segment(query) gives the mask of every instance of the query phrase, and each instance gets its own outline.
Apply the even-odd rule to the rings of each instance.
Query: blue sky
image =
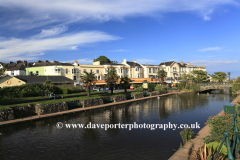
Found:
[[[95,57],[95,52],[97,57],[101,55],[107,56],[111,60],[122,62],[124,58],[130,61],[136,60],[140,63],[158,64],[165,61],[170,61],[174,60],[178,62],[182,61],[197,65],[205,65],[209,74],[218,71],[231,72],[231,77],[237,78],[239,76],[240,44],[239,46],[240,38],[240,2],[233,0],[201,0],[197,2],[192,0],[97,0],[20,0],[0,0],[0,62],[6,62],[20,60],[36,61],[39,60],[55,60],[63,62],[72,62],[76,59],[81,63],[90,65]]]

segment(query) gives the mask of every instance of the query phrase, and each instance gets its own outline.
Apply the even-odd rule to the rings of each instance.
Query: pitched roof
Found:
[[[27,83],[28,84],[45,83],[43,82],[47,81],[47,77],[48,77],[48,81],[49,80],[53,83],[71,83],[75,82],[73,80],[63,76],[48,76],[50,77],[46,76],[14,76],[14,77],[23,81]]]
[[[11,63],[13,64],[9,64],[6,69],[8,70],[6,71],[20,70],[25,70],[25,65],[24,67],[23,63],[15,64],[17,63]]]
[[[183,65],[180,63],[176,63],[181,67],[186,67],[187,64],[183,63]]]
[[[169,62],[165,62],[158,64],[160,65],[164,65],[169,66],[175,61],[170,61]]]
[[[130,66],[140,66],[140,67],[142,66],[137,63],[129,61],[127,61],[127,64]]]

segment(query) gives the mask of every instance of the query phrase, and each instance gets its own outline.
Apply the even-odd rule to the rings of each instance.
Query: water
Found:
[[[106,131],[103,129],[69,129],[65,128],[59,129],[55,126],[57,122],[70,123],[79,123],[87,125],[89,122],[97,124],[132,124],[135,122],[139,124],[147,123],[148,124],[167,124],[170,122],[173,124],[193,124],[199,122],[201,129],[203,126],[209,116],[218,114],[223,108],[223,104],[228,104],[235,98],[226,94],[183,94],[177,96],[161,97],[159,102],[160,106],[158,108],[158,102],[157,98],[144,101],[135,102],[122,105],[82,112],[36,121],[4,127],[0,127],[0,133],[3,133],[0,137],[0,160],[17,159],[30,160],[34,159],[38,160],[69,159],[97,159],[102,160],[122,159],[126,160],[141,159],[167,159],[171,157],[179,147],[182,140],[179,133],[183,129],[169,129],[165,130],[161,129],[152,130],[148,129],[109,129]],[[196,134],[200,129],[193,129]]]

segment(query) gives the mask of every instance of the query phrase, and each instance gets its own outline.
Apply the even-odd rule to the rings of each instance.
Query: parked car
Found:
[[[100,87],[93,87],[92,91],[100,91]]]

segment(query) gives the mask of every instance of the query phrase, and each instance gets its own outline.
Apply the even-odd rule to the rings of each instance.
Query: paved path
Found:
[[[154,98],[161,96],[159,97],[175,94],[177,93],[166,93],[168,94],[163,94],[159,95],[146,97],[135,99],[128,100],[126,101],[122,101],[114,103],[110,103],[101,105],[95,106],[84,108],[79,108],[65,111],[53,113],[37,116],[25,117],[26,118],[17,119],[6,121],[4,121],[0,122],[0,127],[2,126],[14,124],[19,123],[35,120],[37,120],[45,118],[57,116],[65,114],[73,113],[82,111],[95,109],[105,107],[116,105],[132,102],[143,100]]]
[[[189,159],[187,155],[185,154],[191,155],[192,151],[192,147],[193,148],[196,150],[197,150],[204,145],[202,138],[207,136],[210,135],[209,130],[210,132],[210,128],[209,125],[207,125],[201,129],[197,134],[196,137],[185,144],[184,144],[183,148],[181,148],[170,157],[169,160],[185,160]],[[235,104],[240,100],[240,96],[237,96],[231,103],[231,104]],[[217,115],[222,115],[220,114],[224,113],[224,110],[223,110]]]

